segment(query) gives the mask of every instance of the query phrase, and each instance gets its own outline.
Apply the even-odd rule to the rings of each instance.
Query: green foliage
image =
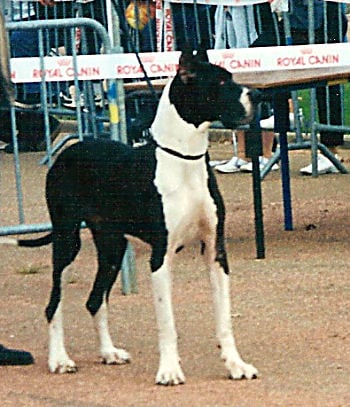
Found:
[[[303,113],[305,121],[305,123],[309,123],[310,118],[311,102],[311,93],[310,89],[302,90],[298,92],[299,106],[303,109]],[[344,120],[346,126],[350,126],[350,82],[344,85]],[[317,103],[316,108],[317,110]]]
[[[18,274],[27,275],[37,274],[43,271],[43,266],[33,264],[18,270]]]

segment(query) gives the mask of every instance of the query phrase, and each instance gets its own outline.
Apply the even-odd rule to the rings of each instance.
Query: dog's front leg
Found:
[[[221,350],[221,358],[225,361],[225,365],[229,372],[230,378],[235,379],[252,379],[257,377],[258,373],[257,369],[252,365],[245,363],[242,359],[236,347],[232,326],[231,315],[230,293],[229,282],[229,275],[224,272],[224,268],[218,262],[214,262],[211,267],[210,274],[213,291],[217,336]]]
[[[156,383],[163,385],[175,385],[185,383],[185,378],[180,365],[180,361],[177,344],[177,335],[175,326],[171,296],[171,274],[165,257],[164,263],[158,270],[153,272],[152,277],[152,284],[155,306],[156,315],[159,333],[159,342],[160,360],[159,369],[156,378]]]

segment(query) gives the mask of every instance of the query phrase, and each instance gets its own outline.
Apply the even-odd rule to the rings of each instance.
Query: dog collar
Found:
[[[202,154],[196,155],[185,155],[177,151],[160,145],[153,139],[152,138],[152,142],[156,145],[155,146],[168,153],[169,154],[182,159],[196,161],[194,160],[198,160],[205,156],[206,152]]]

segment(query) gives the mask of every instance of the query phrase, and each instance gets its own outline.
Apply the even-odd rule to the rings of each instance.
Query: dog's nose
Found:
[[[253,104],[259,104],[262,100],[262,92],[257,89],[253,89],[249,90],[248,94]]]

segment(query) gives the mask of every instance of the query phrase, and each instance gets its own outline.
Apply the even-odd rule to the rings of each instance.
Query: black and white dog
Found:
[[[229,278],[229,271],[224,244],[224,205],[208,163],[208,129],[212,121],[219,120],[229,129],[252,120],[256,103],[254,91],[234,83],[229,72],[208,62],[203,53],[182,52],[177,75],[165,86],[151,130],[154,141],[140,148],[132,148],[117,142],[107,141],[88,141],[75,144],[61,153],[47,175],[46,198],[52,222],[52,233],[39,239],[17,241],[20,246],[37,246],[53,242],[53,286],[46,314],[49,325],[49,368],[51,372],[74,372],[77,366],[65,351],[62,310],[63,288],[61,278],[63,270],[73,261],[80,249],[79,225],[84,221],[92,233],[98,256],[98,272],[86,306],[93,317],[100,343],[100,351],[103,361],[108,364],[129,362],[130,356],[125,350],[114,347],[108,329],[107,307],[110,291],[119,271],[127,243],[125,235],[133,235],[149,243],[152,249],[151,261],[152,283],[159,334],[160,363],[155,383],[166,385],[185,383],[185,377],[180,365],[171,295],[171,269],[176,251],[191,240],[201,241],[209,271],[213,290],[217,336],[225,365],[232,379],[255,378],[258,373],[256,368],[242,360],[236,348],[231,322]]]

